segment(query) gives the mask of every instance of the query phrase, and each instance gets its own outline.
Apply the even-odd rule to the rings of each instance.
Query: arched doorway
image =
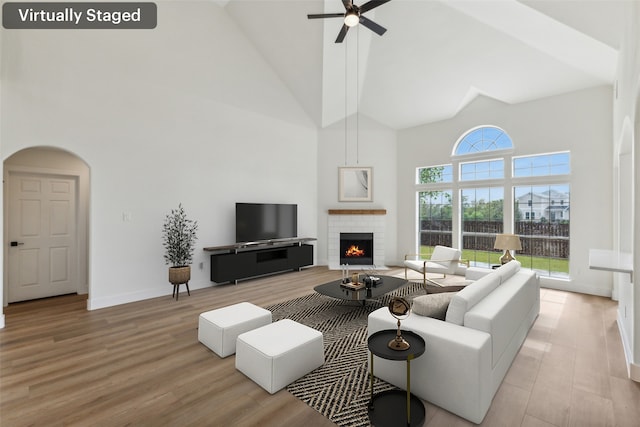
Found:
[[[75,154],[53,147],[33,147],[16,152],[4,161],[4,261],[4,303],[9,303],[71,293],[88,294],[88,256],[90,171],[88,165]]]

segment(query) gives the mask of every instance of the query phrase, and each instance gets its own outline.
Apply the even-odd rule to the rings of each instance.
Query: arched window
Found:
[[[490,151],[509,149],[513,148],[512,139],[501,129],[494,126],[481,126],[470,130],[461,137],[454,146],[453,155],[460,155],[475,154]]]

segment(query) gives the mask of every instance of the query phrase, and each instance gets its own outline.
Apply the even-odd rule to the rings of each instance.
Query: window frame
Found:
[[[458,161],[458,182],[471,183],[490,181],[498,181],[503,180],[506,176],[505,157],[500,157],[498,158],[479,159],[481,160],[474,159],[470,160],[468,158],[463,161]],[[490,176],[487,178],[483,178],[463,179],[463,172],[462,170],[464,165],[476,165],[485,163],[489,165],[489,176],[493,170],[491,169],[491,163],[494,162],[502,162],[502,167],[501,169],[502,177],[496,177]],[[473,173],[477,175],[477,169]]]
[[[515,155],[515,147],[511,138],[506,131],[499,127],[491,125],[486,126],[501,130],[511,140],[511,147],[471,153],[455,154],[458,146],[465,136],[483,126],[478,126],[467,131],[454,143],[450,158],[454,173],[452,182],[419,183],[419,170],[432,167],[446,166],[450,164],[427,165],[416,168],[416,179],[415,184],[417,224],[418,230],[420,226],[420,216],[418,198],[420,192],[452,190],[452,242],[454,247],[463,248],[463,240],[462,219],[463,212],[462,201],[462,191],[471,188],[503,187],[503,233],[513,233],[516,227],[514,189],[518,186],[530,186],[534,187],[540,185],[569,184],[569,197],[571,197],[571,165],[572,161],[571,150],[566,150]],[[561,153],[568,153],[568,173],[531,176],[514,176],[515,159],[530,157],[545,156]],[[461,180],[461,165],[465,163],[498,160],[503,159],[503,177],[473,180]],[[416,253],[420,253],[421,245],[418,231],[416,242]],[[558,279],[555,275],[544,275],[550,279]],[[570,266],[571,258],[569,253],[568,261]],[[571,200],[565,202],[570,206]]]
[[[416,168],[415,184],[418,185],[445,184],[450,185],[455,179],[455,171],[454,167],[452,163],[447,163],[445,164],[441,164],[437,165],[420,167]],[[420,181],[421,171],[425,169],[434,169],[439,167],[446,168],[448,167],[451,168],[451,181],[438,181],[430,183],[424,183]]]
[[[545,177],[554,177],[558,176],[566,177],[571,176],[571,152],[568,150],[564,150],[560,151],[550,152],[536,154],[522,155],[512,157],[511,168],[511,176],[515,179],[525,179]],[[522,159],[549,156],[557,155],[558,154],[567,154],[569,158],[567,166],[569,171],[566,173],[539,175],[516,176],[515,170],[516,172],[515,164],[517,160]],[[546,166],[551,167],[551,163]]]
[[[569,175],[556,175],[550,176],[548,180],[543,179],[536,179],[534,184],[519,177],[517,181],[523,181],[514,184],[511,188],[512,195],[514,200],[510,210],[515,211],[516,207],[515,202],[515,193],[517,187],[543,187],[566,186],[570,200],[562,206],[571,207],[571,190],[572,186],[570,182]],[[571,277],[570,271],[571,265],[571,219],[571,215],[569,213],[569,219],[560,221],[568,221],[569,227],[568,236],[556,235],[543,235],[541,236],[550,239],[567,239],[568,258],[567,273],[563,274],[561,271],[541,270],[535,270],[546,279],[561,280],[569,280]],[[540,222],[540,218],[536,214],[536,210],[532,208],[539,203],[533,202],[533,206],[527,206],[530,210],[524,214],[530,213],[530,217],[524,221]],[[550,264],[554,257],[550,256],[542,256],[539,258],[548,258]],[[523,245],[525,239],[532,235],[523,235]],[[513,224],[514,230],[517,224],[514,217]],[[530,255],[521,255],[524,258],[530,257]],[[522,265],[526,267],[526,262]],[[545,220],[548,222],[549,218]]]
[[[479,155],[500,156],[499,153],[511,151],[514,149],[513,140],[505,130],[495,125],[479,125],[466,131],[460,136],[453,146],[451,157],[474,157]],[[483,128],[489,128],[498,130],[507,137],[510,143],[509,147],[498,148],[489,150],[469,152],[465,153],[457,153],[460,146],[471,134]]]
[[[452,230],[447,230],[447,234],[451,236],[450,240],[454,245],[455,209],[454,205],[455,201],[455,195],[453,189],[449,186],[439,186],[439,189],[434,189],[418,190],[416,193],[417,217],[418,221],[416,225],[418,239],[416,252],[417,254],[421,253],[422,234],[426,233],[426,235],[433,234],[446,234],[444,233],[431,233],[439,230],[428,229],[430,230],[422,230],[420,222],[422,219],[421,214],[420,193],[427,192],[449,193],[451,198],[451,204],[440,204],[440,206],[451,206],[451,216]],[[437,183],[440,184],[451,184],[449,183]],[[431,219],[430,217],[425,219]]]

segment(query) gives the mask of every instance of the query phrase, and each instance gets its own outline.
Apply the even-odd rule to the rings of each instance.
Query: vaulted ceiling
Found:
[[[351,29],[343,43],[334,43],[342,24],[342,18],[308,20],[306,14],[344,12],[342,0],[219,0],[221,4],[280,77],[309,115],[322,128],[358,111],[393,129],[401,129],[452,117],[479,95],[513,104],[597,86],[613,84],[624,26],[625,1],[607,0],[494,0],[393,0],[368,12],[366,16],[389,30],[381,37],[360,25]],[[359,6],[368,0],[354,0]]]

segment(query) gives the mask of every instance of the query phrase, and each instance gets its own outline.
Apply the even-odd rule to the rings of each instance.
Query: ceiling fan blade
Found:
[[[344,23],[341,29],[335,42],[336,43],[342,43],[349,29],[349,27],[345,24]]]
[[[386,29],[378,24],[363,16],[360,16],[360,23],[372,31],[381,36],[386,32]]]
[[[334,13],[330,14],[308,14],[308,19],[312,19],[329,18],[339,17],[344,18],[344,13]]]
[[[390,1],[391,0],[370,0],[370,1],[366,3],[359,7],[360,13],[363,13],[368,11],[381,5]]]

